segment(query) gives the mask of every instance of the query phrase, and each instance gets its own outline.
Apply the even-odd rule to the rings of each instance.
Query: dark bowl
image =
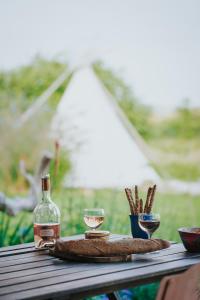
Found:
[[[179,228],[178,231],[179,233],[184,246],[190,252],[200,252],[200,229],[199,227],[195,227],[189,228],[185,227],[183,228]]]

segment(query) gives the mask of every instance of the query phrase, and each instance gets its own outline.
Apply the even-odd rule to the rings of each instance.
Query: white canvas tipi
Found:
[[[74,74],[57,108],[57,111],[53,121],[53,131],[60,140],[63,147],[70,151],[72,167],[71,172],[67,176],[65,182],[66,186],[88,188],[120,188],[135,184],[140,184],[146,181],[159,182],[159,177],[154,170],[149,164],[147,159],[135,140],[130,134],[114,108],[113,99],[109,99],[110,95],[107,94],[92,68],[88,67],[77,70]]]

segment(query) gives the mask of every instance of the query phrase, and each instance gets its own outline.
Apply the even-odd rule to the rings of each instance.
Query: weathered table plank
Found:
[[[5,267],[17,265],[21,265],[23,264],[36,262],[40,261],[44,261],[53,259],[53,257],[41,255],[39,256],[35,256],[37,257],[33,256],[26,257],[19,259],[12,259],[14,258],[7,260],[0,260],[0,270]]]
[[[115,264],[101,264],[101,267],[97,264],[89,265],[90,264],[80,267],[77,271],[77,266],[65,270],[67,271],[61,275],[54,276],[43,279],[39,278],[34,281],[31,275],[30,278],[25,277],[25,283],[14,285],[9,288],[9,292],[14,292],[21,291],[33,288],[41,287],[73,281],[87,278],[91,278],[94,276],[101,276],[118,272],[122,272],[131,270],[135,271],[141,268],[149,266],[157,267],[159,264],[163,265],[164,263],[175,262],[175,263],[180,260],[184,257],[191,260],[190,256],[186,256],[181,253],[180,254],[176,254],[163,258],[151,259],[153,260],[145,259],[141,259],[140,257],[136,258],[134,262],[123,264],[125,263]],[[0,295],[6,293],[7,288],[0,289]],[[195,255],[197,256],[191,259],[198,258],[199,260],[200,255]]]
[[[133,260],[132,262],[122,263],[109,263],[109,265],[105,263],[85,263],[86,266],[94,266],[99,269],[102,267],[107,267],[111,270],[117,268],[123,268],[134,267],[134,268],[138,266],[138,262],[141,266],[144,266],[150,264],[150,263],[155,264],[162,263],[165,261],[176,260],[178,259],[189,258],[191,255],[184,252],[174,253],[167,253],[164,255],[159,252],[158,254],[152,255],[149,254],[145,255],[133,255]],[[32,263],[26,263],[25,265],[21,264],[7,267],[8,268],[0,268],[1,273],[0,276],[0,281],[4,274],[7,274],[9,277],[9,273],[13,273],[17,278],[20,273],[21,275],[21,271],[38,269],[38,273],[40,273],[46,270],[46,266],[53,266],[51,265],[58,267],[58,269],[62,266],[67,268],[71,265],[75,267],[75,269],[77,265],[83,266],[82,267],[84,271],[84,264],[82,263],[71,262],[63,261],[59,259],[55,258],[50,259],[46,261],[46,260],[41,261]],[[197,256],[200,254],[194,254],[196,255],[192,255],[192,257]],[[30,274],[31,276],[31,271]]]
[[[93,295],[106,292],[112,292],[119,289],[153,281],[160,279],[165,275],[178,273],[186,269],[193,264],[200,263],[200,253],[192,254],[187,253],[181,244],[172,245],[169,249],[162,250],[157,252],[140,255],[133,255],[133,262],[119,263],[83,263],[64,261],[49,256],[46,250],[38,251],[34,249],[32,243],[26,247],[22,245],[4,248],[0,253],[0,299],[10,300],[15,299],[62,299],[80,299],[88,295]],[[117,239],[122,236],[115,235],[111,238]],[[74,240],[83,236],[75,236]],[[65,239],[72,239],[70,237]]]
[[[94,295],[94,291],[105,292],[106,287],[112,288],[115,290],[119,288],[130,286],[134,286],[135,284],[142,283],[146,282],[145,278],[149,282],[153,280],[158,279],[165,275],[179,272],[184,270],[195,263],[199,262],[199,258],[193,260],[189,259],[184,267],[180,260],[179,261],[168,263],[165,265],[158,265],[155,270],[153,268],[154,273],[152,275],[152,266],[137,269],[137,274],[133,275],[133,270],[127,270],[122,272],[118,272],[112,273],[112,276],[109,274],[98,276],[92,276],[90,279],[89,277],[78,280],[56,284],[51,284],[42,288],[33,288],[17,293],[16,292],[5,295],[3,299],[45,299],[48,294],[48,298],[54,296],[61,296],[68,295],[70,300],[72,295],[76,295],[78,286],[78,291],[81,299],[85,295],[85,291],[89,296],[89,294]]]

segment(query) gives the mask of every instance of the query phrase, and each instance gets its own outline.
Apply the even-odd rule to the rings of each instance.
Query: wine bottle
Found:
[[[51,200],[50,191],[50,177],[49,175],[45,175],[45,176],[41,178],[42,188],[42,198],[37,205],[34,210],[34,235],[35,247],[38,248],[50,247],[54,245],[56,241],[60,236],[60,213],[59,209],[55,203]]]

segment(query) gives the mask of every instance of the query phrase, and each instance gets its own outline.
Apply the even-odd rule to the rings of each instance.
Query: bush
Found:
[[[0,75],[0,133],[1,137],[0,152],[0,156],[2,157],[0,173],[0,190],[7,194],[13,194],[23,192],[26,187],[25,181],[19,172],[19,160],[24,159],[29,173],[34,173],[40,159],[43,150],[53,150],[53,143],[49,138],[49,132],[51,128],[51,120],[55,110],[55,106],[60,99],[66,86],[70,79],[70,75],[68,81],[57,90],[49,100],[35,115],[30,118],[24,126],[18,128],[17,125],[23,111],[30,107],[31,103],[46,90],[49,86],[63,71],[67,66],[55,61],[50,61],[37,57],[31,64],[8,72],[1,72]],[[69,168],[69,161],[66,153],[66,159],[62,158],[62,171],[59,175]]]
[[[10,71],[0,71],[0,108],[3,109],[8,106],[10,110],[14,112],[18,111],[22,111],[26,110],[35,99],[41,95],[61,73],[66,69],[66,65],[54,60],[50,61],[37,56],[30,64]],[[62,85],[55,93],[54,98],[57,98],[57,94],[59,99],[63,92],[65,85]]]

